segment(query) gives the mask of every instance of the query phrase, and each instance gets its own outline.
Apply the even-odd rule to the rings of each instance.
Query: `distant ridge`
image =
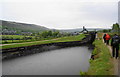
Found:
[[[22,23],[10,21],[0,20],[1,23],[2,21],[2,29],[6,29],[10,31],[14,31],[17,30],[15,31],[28,32],[41,32],[46,30],[50,30],[48,28],[38,25],[32,24]]]
[[[76,29],[71,29],[59,30],[62,32],[80,32],[84,29],[82,28],[78,28]],[[85,28],[89,31],[93,31],[98,30],[96,31],[100,30],[103,30],[105,28]]]

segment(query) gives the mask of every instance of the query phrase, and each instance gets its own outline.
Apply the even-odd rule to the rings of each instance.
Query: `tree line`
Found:
[[[119,34],[120,36],[120,25],[117,23],[116,23],[112,25],[111,29],[104,29],[99,32],[109,33],[110,32],[114,34]]]

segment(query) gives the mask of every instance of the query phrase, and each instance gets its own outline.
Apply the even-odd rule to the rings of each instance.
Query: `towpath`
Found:
[[[113,58],[114,69],[114,73],[115,75],[119,75],[120,76],[119,70],[120,68],[119,62],[120,64],[120,57],[119,59]],[[112,47],[108,45],[107,47],[109,48],[109,49],[112,57]]]
[[[116,75],[120,77],[120,64],[119,66],[120,62],[120,58],[118,59],[113,58],[112,55],[112,47],[109,45],[106,46],[109,48],[109,49],[111,56],[112,59],[111,59],[113,63],[114,67],[113,70],[114,68],[114,75]],[[104,41],[103,40],[103,42],[104,42]],[[120,51],[119,50],[119,52],[120,52]]]

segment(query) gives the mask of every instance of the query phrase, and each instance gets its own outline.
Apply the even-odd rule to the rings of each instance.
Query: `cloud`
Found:
[[[64,29],[79,28],[83,26],[90,27],[100,27],[105,28],[109,27],[110,28],[113,23],[117,22],[118,13],[117,12],[117,1],[119,0],[115,0],[103,1],[101,3],[101,0],[83,0],[85,1],[81,0],[45,0],[31,0],[28,2],[29,1],[19,0],[10,0],[10,3],[9,0],[4,0],[2,3],[2,10],[3,16],[1,17],[2,19],[15,21],[22,22],[31,23],[45,26],[49,28]]]

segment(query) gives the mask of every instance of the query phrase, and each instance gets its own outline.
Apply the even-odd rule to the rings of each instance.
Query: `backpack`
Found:
[[[106,34],[105,38],[107,39],[105,40],[110,40],[110,35]]]
[[[118,45],[119,43],[119,37],[118,39],[117,37],[113,39],[113,45]]]

